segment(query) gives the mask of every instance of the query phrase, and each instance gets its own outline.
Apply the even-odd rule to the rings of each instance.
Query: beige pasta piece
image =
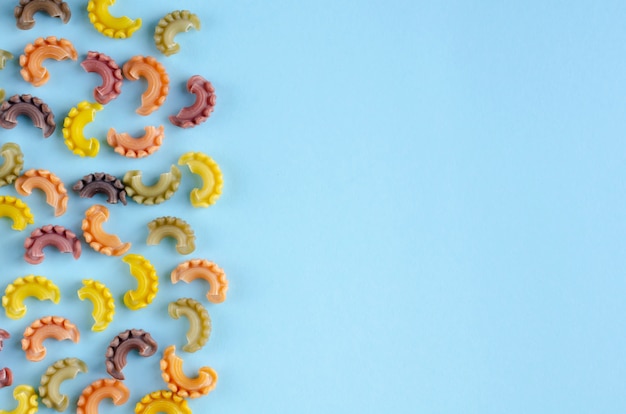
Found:
[[[171,198],[179,187],[181,178],[181,173],[176,165],[172,165],[169,172],[161,173],[158,180],[153,186],[146,186],[142,180],[142,172],[138,170],[128,171],[125,175],[122,180],[125,185],[125,191],[134,201],[140,204],[151,205],[159,204]]]
[[[0,186],[8,185],[14,182],[19,176],[24,164],[23,154],[19,145],[15,143],[4,143],[0,149],[0,154],[4,160],[4,162],[0,168]]]
[[[179,218],[170,216],[163,216],[165,217],[160,217],[148,223],[149,233],[147,239],[147,245],[158,245],[162,239],[166,237],[171,237],[175,239],[177,243],[176,248],[177,252],[183,255],[192,253],[195,249],[195,234],[189,225],[183,220]]]
[[[83,361],[77,358],[66,358],[57,361],[48,368],[41,378],[39,389],[39,393],[42,403],[49,408],[53,408],[57,411],[64,411],[68,408],[70,401],[70,396],[60,393],[60,386],[65,381],[75,378],[78,373],[84,373],[88,372],[88,367]]]
[[[167,56],[178,53],[180,49],[180,45],[174,41],[174,37],[179,33],[183,32],[187,32],[192,28],[199,31],[202,25],[198,16],[187,10],[176,10],[164,16],[158,23],[155,29],[154,37],[155,45],[161,52]]]
[[[207,311],[201,303],[191,298],[181,298],[174,302],[171,302],[168,306],[168,312],[171,318],[178,319],[184,316],[189,320],[189,328],[186,335],[187,344],[182,347],[183,351],[191,353],[198,351],[207,343],[210,337],[212,326],[210,317]]]

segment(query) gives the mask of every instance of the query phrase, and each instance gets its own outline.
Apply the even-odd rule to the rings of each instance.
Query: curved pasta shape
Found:
[[[10,368],[6,367],[1,369],[0,370],[0,389],[8,386],[12,385],[13,381],[13,374]]]
[[[2,368],[0,371],[0,389],[11,385],[13,381],[13,377],[12,372],[9,368]],[[0,352],[4,346],[4,340],[9,339],[11,335],[5,329],[0,329]],[[0,414],[4,411],[0,410]]]
[[[187,344],[182,347],[183,351],[191,353],[198,351],[208,342],[211,332],[211,320],[207,311],[201,303],[191,298],[182,298],[168,304],[168,312],[171,318],[178,319],[183,316],[189,320],[189,328],[186,335]]]
[[[84,373],[88,372],[88,367],[83,361],[77,358],[66,358],[57,361],[48,368],[41,378],[39,389],[39,394],[41,398],[41,402],[49,408],[53,408],[57,411],[64,411],[68,408],[70,400],[69,396],[60,393],[60,385],[65,381],[75,378],[78,373]]]
[[[81,198],[92,198],[95,194],[102,193],[107,195],[107,202],[110,204],[115,204],[119,201],[125,205],[127,204],[125,187],[121,181],[116,177],[112,175],[101,172],[86,175],[73,186],[73,190],[78,192]]]
[[[164,128],[162,125],[157,128],[153,126],[148,126],[144,127],[145,133],[142,137],[135,138],[127,133],[117,133],[115,129],[111,128],[107,135],[107,143],[114,148],[114,152],[129,158],[142,158],[152,154],[158,150],[162,144],[164,136]]]
[[[154,299],[158,291],[158,277],[154,266],[146,259],[142,256],[137,254],[130,254],[125,256],[122,260],[129,265],[131,275],[136,278],[138,285],[137,289],[128,291],[124,294],[124,302],[127,307],[132,310],[137,310],[148,306]]]
[[[0,50],[0,70],[2,70],[5,68],[7,60],[10,60],[14,58],[14,56],[8,51],[1,49]]]
[[[24,164],[23,154],[19,145],[15,143],[4,143],[0,149],[0,154],[4,160],[3,164],[0,167],[0,186],[8,185],[14,182],[19,176]]]
[[[109,12],[108,7],[114,4],[116,0],[90,0],[87,6],[88,14],[89,19],[96,29],[105,36],[117,39],[123,39],[131,37],[142,25],[142,21],[140,18],[132,19],[126,16],[118,17],[113,17]]]
[[[155,391],[143,397],[135,406],[135,414],[156,414],[160,413],[177,414],[193,414],[187,403],[183,398],[176,395],[169,391]]]
[[[39,169],[29,169],[15,181],[15,188],[18,193],[23,196],[27,196],[31,194],[33,189],[39,189],[43,191],[46,197],[46,203],[54,208],[55,216],[62,216],[66,211],[69,198],[65,186],[59,177],[47,170]]]
[[[53,134],[56,129],[56,125],[53,113],[46,103],[40,99],[27,94],[13,95],[8,100],[4,101],[0,107],[0,126],[6,129],[11,129],[17,126],[18,116],[25,115],[33,122],[34,126],[42,130],[44,138],[46,138]]]
[[[166,99],[169,92],[169,77],[164,66],[154,58],[149,56],[134,56],[124,64],[123,69],[124,76],[129,80],[134,81],[138,80],[142,77],[146,79],[148,86],[141,98],[142,104],[136,111],[136,113],[143,116],[147,116],[162,106]]]
[[[102,79],[103,83],[99,86],[95,88],[93,92],[95,100],[100,104],[104,105],[115,99],[120,95],[123,82],[123,78],[121,70],[115,61],[109,56],[99,52],[89,51],[86,59],[82,61],[81,66],[84,70],[90,73],[97,73]]]
[[[24,54],[20,56],[19,61],[21,68],[20,73],[24,79],[35,87],[39,87],[48,82],[50,76],[46,68],[42,65],[44,60],[49,59],[54,59],[58,61],[69,59],[76,61],[78,57],[77,51],[69,40],[63,39],[57,39],[54,35],[46,38],[38,38],[32,44],[28,44],[24,50]]]
[[[224,272],[221,268],[214,263],[203,259],[192,259],[179,264],[171,273],[171,280],[174,284],[180,281],[187,283],[197,279],[201,279],[210,283],[210,289],[206,295],[207,299],[213,303],[221,303],[225,301],[228,288],[228,281]]]
[[[30,224],[34,224],[34,217],[32,214],[28,205],[19,199],[11,196],[0,196],[0,217],[9,217],[13,222],[12,229],[19,231],[23,230]]]
[[[75,343],[79,343],[80,333],[76,326],[67,319],[62,317],[54,316],[48,316],[34,321],[24,332],[21,343],[27,359],[34,362],[40,361],[45,358],[47,351],[43,343],[44,340],[51,338],[59,341],[66,340],[70,340]]]
[[[98,406],[101,401],[106,398],[111,399],[114,405],[118,406],[126,403],[130,395],[130,391],[121,381],[113,379],[101,379],[93,382],[82,391],[77,403],[77,414],[98,414]]]
[[[131,247],[131,243],[122,243],[120,239],[115,235],[106,233],[102,228],[102,224],[108,220],[109,216],[109,210],[104,206],[96,204],[88,209],[85,214],[82,224],[83,235],[88,244],[97,252],[110,256],[120,256],[127,252]]]
[[[13,55],[9,52],[5,50],[0,49],[0,70],[4,69],[6,65],[6,61],[12,59]],[[5,97],[5,93],[4,89],[0,89],[0,102],[5,100],[4,99]]]
[[[184,255],[192,253],[195,249],[195,235],[191,227],[183,220],[176,217],[168,216],[160,217],[148,223],[149,233],[147,239],[147,245],[158,245],[162,239],[166,237],[171,237],[175,239],[177,243],[176,248],[177,252]]]
[[[174,37],[179,33],[183,32],[187,32],[191,29],[200,30],[201,26],[199,17],[187,10],[178,10],[167,14],[159,21],[155,29],[154,39],[157,49],[167,56],[178,53],[180,49],[180,45],[174,41]]]
[[[191,378],[185,375],[183,368],[183,360],[175,354],[175,346],[172,345],[165,349],[163,357],[160,362],[163,380],[165,381],[171,391],[184,398],[197,398],[206,395],[214,389],[217,383],[218,377],[216,372],[211,367],[201,367],[198,372],[195,378]]]
[[[205,154],[200,152],[189,152],[182,155],[177,163],[180,165],[187,165],[192,173],[199,175],[203,182],[202,187],[193,189],[190,194],[190,201],[193,207],[207,207],[215,203],[222,193],[223,183],[223,179],[221,171],[217,163],[212,158]]]
[[[13,377],[11,369],[5,367],[5,368],[0,369],[0,389],[11,385],[13,381]],[[0,352],[3,348],[4,344],[4,340],[9,339],[11,335],[5,329],[0,329]],[[0,410],[0,414],[4,411]]]
[[[128,171],[125,175],[122,180],[126,186],[125,189],[127,194],[136,202],[140,204],[151,205],[159,204],[171,198],[179,187],[181,178],[181,171],[174,165],[172,165],[169,172],[161,173],[159,179],[156,184],[149,186],[144,185],[142,181],[142,172],[138,170]]]
[[[92,331],[99,332],[105,330],[113,320],[115,312],[115,306],[114,299],[109,289],[103,284],[94,280],[88,279],[84,279],[82,282],[84,286],[77,291],[78,296],[81,301],[88,299],[93,305],[92,318],[94,319],[94,323],[91,328]]]
[[[9,385],[13,384],[13,373],[10,368],[2,368],[0,371],[0,388],[8,387]],[[3,329],[0,329],[0,352],[4,346],[4,341],[12,336],[12,335]],[[0,409],[0,414],[3,412]]]
[[[19,5],[15,7],[14,12],[17,27],[22,30],[28,30],[33,28],[35,24],[34,16],[37,12],[41,11],[46,13],[53,18],[60,18],[64,24],[68,23],[71,17],[71,10],[68,4],[62,0],[20,0]]]
[[[215,91],[211,83],[199,75],[194,75],[188,79],[186,86],[187,90],[196,96],[195,102],[190,106],[182,108],[177,114],[169,117],[170,122],[174,125],[183,128],[192,128],[206,121],[214,110],[216,103],[216,98]]]
[[[56,304],[60,301],[60,290],[53,282],[42,276],[29,275],[15,279],[12,283],[8,285],[2,298],[2,305],[5,309],[6,316],[12,319],[19,319],[26,315],[27,309],[24,303],[25,299],[29,297],[33,297],[40,301],[49,300]]]
[[[35,229],[25,241],[24,246],[26,250],[24,257],[27,262],[31,264],[39,264],[43,262],[45,256],[43,250],[47,246],[51,245],[55,247],[62,253],[72,253],[75,260],[79,258],[82,250],[80,241],[76,235],[71,231],[61,226],[46,225],[42,227]]]
[[[10,333],[3,329],[0,329],[0,351],[3,349],[4,345],[4,341],[10,338],[11,337]]]
[[[105,353],[105,364],[107,373],[117,380],[124,380],[124,376],[121,370],[126,366],[127,360],[127,355],[132,349],[137,350],[140,356],[145,357],[149,357],[155,354],[158,348],[157,344],[148,332],[137,329],[131,329],[123,332],[116,336],[111,342]]]
[[[71,109],[64,121],[63,134],[65,144],[73,153],[82,157],[94,157],[98,154],[100,145],[98,140],[94,137],[87,139],[84,135],[84,129],[86,125],[94,121],[96,112],[102,110],[103,106],[97,102],[91,103],[86,101],[82,101],[75,107]]]
[[[13,397],[17,402],[17,407],[10,411],[0,410],[0,414],[33,414],[37,412],[39,407],[38,401],[38,397],[34,388],[28,385],[19,385],[14,389],[13,393]]]

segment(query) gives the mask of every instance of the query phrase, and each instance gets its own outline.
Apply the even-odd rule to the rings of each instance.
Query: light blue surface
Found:
[[[3,282],[34,271],[52,278],[63,289],[61,305],[30,302],[26,319],[2,322],[14,335],[0,355],[0,363],[14,368],[17,383],[36,384],[47,363],[66,356],[80,356],[91,369],[62,387],[75,398],[90,381],[105,377],[102,353],[114,334],[136,326],[151,331],[163,350],[169,343],[183,344],[186,323],[168,318],[166,304],[181,296],[203,297],[198,285],[169,285],[168,273],[182,258],[173,253],[173,245],[145,246],[146,222],[155,217],[172,213],[188,219],[198,234],[197,256],[216,260],[230,276],[229,298],[223,305],[207,305],[213,321],[213,335],[203,352],[184,355],[187,373],[210,364],[221,376],[214,392],[189,404],[198,413],[378,413],[382,412],[459,413],[614,413],[626,411],[624,317],[626,313],[624,187],[626,111],[626,5],[616,1],[523,2],[301,1],[178,2],[174,3],[118,1],[111,12],[144,18],[144,28],[128,41],[104,39],[88,23],[83,1],[70,1],[74,14],[69,25],[39,15],[33,31],[13,31],[12,5],[1,6],[0,25],[6,33],[0,46],[17,54],[38,35],[58,35],[74,41],[82,57],[90,48],[110,53],[120,64],[134,54],[156,54],[150,34],[158,19],[174,8],[188,8],[200,16],[203,30],[179,35],[181,54],[161,59],[169,69],[173,90],[162,110],[144,119],[133,114],[145,84],[126,82],[121,97],[107,106],[85,132],[102,138],[102,153],[95,159],[80,159],[68,153],[58,132],[47,141],[25,121],[12,131],[0,131],[4,141],[18,141],[25,151],[26,168],[50,168],[69,185],[85,173],[102,170],[117,174],[138,168],[155,177],[187,150],[202,150],[219,162],[225,177],[224,196],[210,209],[190,209],[186,194],[200,182],[187,173],[175,198],[158,207],[112,206],[108,230],[133,243],[133,252],[145,254],[160,272],[162,289],[151,307],[132,313],[119,302],[115,321],[105,333],[90,333],[90,306],[74,296],[82,278],[92,277],[109,283],[118,297],[135,285],[124,263],[86,249],[79,262],[53,251],[37,267],[23,263],[21,245],[29,230],[19,234],[3,223]],[[69,108],[84,99],[99,80],[71,62],[46,62],[52,77],[49,85],[34,89],[20,79],[15,60],[0,75],[0,83],[10,94],[32,92],[49,101],[60,122]],[[26,363],[18,341],[25,326],[36,317],[52,312],[74,319],[82,333],[80,345],[51,343],[44,363]],[[161,151],[143,161],[123,160],[103,143],[109,126],[140,132],[145,122],[166,124],[168,136]],[[197,72],[213,82],[219,99],[215,113],[207,123],[188,132],[171,127],[166,116],[191,102],[183,82]],[[118,409],[103,403],[101,412],[128,412],[143,394],[162,387],[157,358],[132,357],[126,370],[132,403]],[[95,201],[72,197],[68,214],[56,221],[38,193],[25,199],[34,210],[38,226],[54,221],[78,230],[84,210]],[[2,389],[0,402],[10,401],[11,389]]]

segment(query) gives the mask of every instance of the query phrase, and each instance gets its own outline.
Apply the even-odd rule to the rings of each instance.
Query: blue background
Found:
[[[84,1],[69,1],[74,15],[68,26],[39,14],[33,31],[14,31],[11,3],[0,6],[1,47],[19,55],[24,45],[39,36],[56,35],[72,39],[82,57],[92,48],[112,55],[120,64],[135,54],[154,54],[168,67],[173,89],[163,109],[147,118],[133,115],[145,83],[125,82],[122,96],[108,105],[84,131],[102,140],[101,154],[95,159],[79,159],[66,150],[59,131],[46,141],[27,121],[0,136],[23,146],[27,168],[48,168],[63,178],[68,187],[84,174],[101,170],[121,175],[129,169],[142,169],[147,177],[156,177],[188,150],[204,151],[220,163],[225,179],[224,196],[210,209],[191,209],[186,194],[200,182],[186,172],[176,197],[160,206],[113,206],[107,227],[152,261],[161,275],[161,290],[151,307],[132,313],[119,301],[115,322],[103,333],[90,332],[90,306],[74,295],[83,277],[104,280],[119,297],[135,284],[124,263],[86,249],[78,262],[52,251],[38,268],[23,262],[21,245],[30,230],[15,232],[2,222],[3,283],[29,273],[45,274],[62,288],[61,304],[31,301],[23,321],[0,320],[14,335],[0,355],[0,363],[14,368],[15,382],[36,385],[47,363],[66,356],[80,356],[91,368],[61,388],[75,399],[86,384],[105,375],[102,355],[110,339],[121,330],[136,326],[151,331],[161,346],[184,344],[185,322],[169,319],[166,303],[184,295],[202,298],[204,285],[169,285],[168,274],[182,258],[174,253],[172,242],[146,247],[146,222],[163,214],[178,214],[195,227],[199,246],[192,256],[213,259],[225,269],[230,279],[229,298],[221,305],[207,305],[215,327],[207,348],[195,354],[183,354],[188,374],[208,364],[221,376],[212,394],[189,403],[194,412],[234,413],[405,412],[444,413],[614,413],[626,411],[625,302],[624,131],[626,127],[626,4],[616,1],[518,2],[299,0],[161,3],[118,0],[111,13],[144,18],[144,27],[127,41],[111,40],[97,33],[87,20]],[[99,80],[72,62],[45,62],[52,75],[49,84],[35,89],[20,79],[16,59],[0,75],[6,93],[33,93],[47,100],[61,122],[70,107],[87,98]],[[81,328],[81,343],[50,343],[44,363],[27,363],[18,343],[23,328],[35,318],[53,312],[70,318]],[[198,72],[214,83],[219,101],[210,121],[192,130],[180,130],[167,123],[167,116],[193,100],[185,93],[184,80]],[[103,139],[109,127],[140,133],[145,123],[166,124],[164,148],[144,160],[126,160],[113,153]],[[150,37],[157,20],[175,8],[187,8],[200,15],[203,30],[177,36],[182,52],[169,58],[159,56]],[[101,412],[128,412],[144,393],[162,388],[157,358],[131,357],[125,371],[133,400],[120,409],[103,402]],[[83,211],[96,201],[72,196],[69,213],[54,222],[79,230]],[[26,198],[40,226],[55,220],[41,193]],[[11,404],[11,388],[0,390],[0,402]]]

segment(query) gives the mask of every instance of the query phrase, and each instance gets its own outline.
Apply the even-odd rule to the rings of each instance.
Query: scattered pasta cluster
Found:
[[[77,358],[67,358],[49,363],[37,388],[27,384],[18,385],[13,389],[14,407],[0,407],[0,413],[36,413],[39,403],[61,412],[74,404],[77,413],[96,414],[101,399],[110,398],[116,406],[126,404],[130,397],[123,372],[129,352],[135,350],[141,357],[151,357],[159,352],[159,346],[147,331],[131,328],[114,336],[102,354],[108,378],[98,379],[85,387],[78,399],[62,394],[60,384],[88,371],[86,363]],[[89,51],[79,64],[86,72],[99,74],[103,83],[92,91],[93,99],[80,102],[69,111],[62,124],[62,135],[68,150],[81,157],[95,157],[100,149],[100,140],[84,135],[85,126],[95,120],[96,114],[120,95],[124,82],[144,79],[148,85],[136,110],[137,116],[146,116],[160,109],[168,96],[170,79],[165,66],[152,56],[136,55],[120,66],[110,56],[98,51]],[[159,290],[159,279],[156,267],[142,255],[131,253],[132,245],[104,229],[111,213],[105,205],[93,204],[84,213],[80,234],[60,225],[49,224],[37,227],[25,238],[23,259],[30,265],[40,265],[45,262],[44,248],[50,246],[79,260],[85,243],[96,252],[125,262],[138,287],[123,294],[123,303],[129,310],[138,310],[151,305]],[[119,177],[103,172],[90,173],[72,183],[71,189],[78,197],[91,198],[101,193],[109,204],[127,204],[129,200],[138,204],[153,205],[164,203],[175,194],[186,171],[201,178],[203,185],[191,191],[189,197],[191,208],[204,208],[214,204],[221,195],[223,183],[220,167],[212,158],[202,152],[186,152],[151,185],[145,184],[142,171],[132,170]],[[192,378],[183,372],[183,358],[176,354],[176,345],[167,344],[159,361],[165,390],[157,390],[136,401],[135,413],[163,412],[192,413],[185,399],[203,397],[215,388],[218,377],[212,367],[201,367]],[[13,185],[20,196],[27,197],[36,189],[42,192],[55,217],[65,215],[70,198],[65,183],[53,172],[43,169],[23,170],[24,155],[18,143],[5,143],[0,149],[0,186]],[[81,56],[70,40],[49,36],[38,38],[26,45],[19,59],[21,77],[35,87],[54,81],[44,65],[46,59],[78,61]],[[21,345],[27,360],[37,362],[46,360],[45,339],[80,343],[80,331],[76,324],[64,317],[47,315],[34,319],[21,334]],[[58,132],[56,115],[43,100],[28,94],[16,94],[5,99],[5,91],[0,89],[0,128],[13,129],[23,114],[47,138]],[[7,317],[16,320],[26,317],[28,310],[25,304],[27,298],[58,303],[62,300],[60,287],[46,277],[33,274],[17,278],[6,286],[1,302]],[[168,313],[172,319],[187,318],[189,326],[182,352],[195,353],[205,346],[211,334],[211,319],[202,299],[181,298],[168,304]],[[207,301],[216,305],[226,299],[228,281],[221,267],[206,259],[189,259],[181,262],[171,273],[171,284],[201,280],[208,282]],[[195,103],[168,117],[173,126],[180,128],[193,128],[207,121],[215,107],[216,97],[213,85],[199,74],[187,79],[187,91],[195,96]],[[117,154],[130,159],[149,157],[161,148],[165,135],[164,125],[148,125],[140,138],[110,128],[105,140]],[[177,216],[162,216],[147,222],[147,245],[158,245],[165,237],[176,241],[175,255],[189,255],[196,250],[196,234],[189,223]],[[112,16],[108,9],[116,0],[88,0],[87,7],[89,20],[102,35],[117,39],[129,38],[142,27],[142,19]],[[165,14],[153,30],[156,49],[166,56],[178,53],[182,47],[173,40],[177,33],[200,29],[199,17],[184,9]],[[94,332],[104,332],[115,317],[116,301],[106,284],[99,280],[85,279],[76,293],[81,301],[88,300],[91,304]],[[65,24],[71,22],[72,10],[64,0],[15,0],[14,13],[18,30],[29,30],[35,27],[35,16],[58,18]],[[22,231],[36,221],[25,200],[8,195],[0,195],[0,217],[11,219],[13,230]],[[11,367],[0,368],[0,388],[14,385]],[[0,49],[0,70],[14,57],[12,53]],[[17,334],[0,329],[0,347]]]

